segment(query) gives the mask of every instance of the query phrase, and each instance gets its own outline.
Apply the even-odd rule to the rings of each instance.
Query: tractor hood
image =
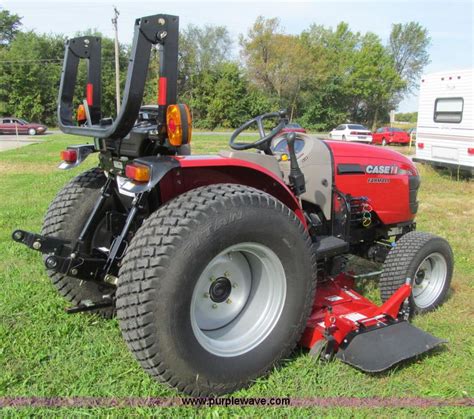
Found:
[[[378,162],[385,162],[390,161],[398,164],[399,168],[410,171],[413,175],[417,174],[416,166],[414,164],[410,159],[398,152],[377,146],[364,144],[335,141],[325,141],[332,151],[335,160],[344,159],[344,160],[352,158],[355,162],[363,164],[365,162],[369,163]]]
[[[412,221],[417,211],[417,192],[420,182],[417,170],[413,162],[405,156],[397,152],[385,148],[362,144],[357,144],[338,141],[325,141],[333,153],[335,183],[337,188],[344,193],[353,196],[363,196],[368,198],[372,207],[381,221],[386,225],[395,225]]]

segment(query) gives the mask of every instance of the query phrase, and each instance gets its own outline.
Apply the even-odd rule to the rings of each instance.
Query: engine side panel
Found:
[[[351,196],[365,196],[380,219],[386,225],[392,225],[411,221],[415,218],[416,206],[412,204],[416,197],[416,192],[409,193],[414,182],[419,186],[419,181],[413,182],[414,177],[418,181],[418,175],[415,167],[412,162],[399,153],[374,147],[355,144],[334,144],[334,142],[328,142],[333,152],[335,164],[335,184],[340,191]]]

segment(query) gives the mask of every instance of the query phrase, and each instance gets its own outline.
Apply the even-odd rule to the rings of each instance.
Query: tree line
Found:
[[[314,24],[297,35],[286,34],[278,18],[258,17],[248,31],[239,37],[237,58],[235,45],[226,27],[189,25],[180,31],[178,92],[180,101],[188,104],[192,111],[195,126],[208,129],[236,127],[248,119],[264,112],[287,109],[292,119],[313,130],[327,130],[342,122],[356,122],[375,127],[388,120],[390,111],[415,87],[424,67],[429,61],[428,48],[430,40],[427,30],[416,22],[393,25],[388,42],[384,44],[376,34],[355,32],[344,21],[333,28]],[[6,10],[0,10],[0,115],[8,114],[52,125],[56,124],[56,106],[65,39],[63,35],[39,34],[21,29],[21,17]],[[113,40],[102,36],[102,82],[103,90],[102,107],[104,116],[115,116],[114,51]],[[156,103],[156,79],[159,67],[157,51],[154,49],[146,83],[144,104]],[[120,45],[120,72],[123,86],[128,63],[129,45]],[[79,82],[85,85],[85,65],[79,68]],[[90,30],[77,35],[91,34],[101,35],[95,31]],[[82,94],[78,88],[78,104]]]

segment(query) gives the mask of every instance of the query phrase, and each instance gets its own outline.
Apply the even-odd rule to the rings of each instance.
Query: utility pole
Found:
[[[114,18],[111,20],[114,26],[115,34],[115,66],[116,88],[116,101],[117,115],[119,114],[121,101],[120,96],[120,84],[119,61],[119,53],[118,30],[118,20],[119,12],[114,5]]]

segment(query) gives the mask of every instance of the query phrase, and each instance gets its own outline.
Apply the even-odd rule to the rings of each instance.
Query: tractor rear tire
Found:
[[[391,249],[384,263],[379,285],[381,297],[384,302],[390,298],[396,290],[404,284],[407,278],[411,279],[413,290],[410,300],[411,314],[417,314],[432,311],[441,305],[447,297],[452,277],[454,261],[451,247],[445,239],[428,233],[412,231],[404,235],[396,242],[396,246]]]
[[[246,387],[256,378],[267,374],[280,361],[289,355],[301,337],[312,306],[316,284],[316,261],[311,251],[311,240],[301,222],[291,210],[271,195],[250,187],[232,184],[219,184],[197,188],[180,195],[157,210],[143,223],[132,240],[120,271],[117,292],[117,315],[124,339],[135,357],[151,376],[182,392],[195,396],[219,395]]]
[[[75,240],[79,235],[81,230],[99,197],[100,191],[106,180],[104,173],[98,167],[87,171],[77,176],[59,192],[50,205],[45,215],[41,235],[71,240]],[[85,300],[96,302],[102,300],[102,296],[113,291],[114,286],[107,284],[101,284],[90,281],[85,281],[48,270],[47,272],[58,291],[66,300],[76,305]],[[113,317],[114,308],[103,308],[92,312],[107,318]]]

